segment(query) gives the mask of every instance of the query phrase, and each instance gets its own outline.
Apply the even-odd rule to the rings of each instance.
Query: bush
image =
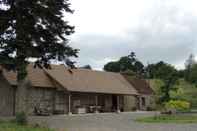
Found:
[[[27,117],[25,113],[23,112],[18,113],[16,115],[15,122],[18,124],[22,125],[26,125],[27,123]]]
[[[169,111],[173,113],[173,112],[182,111],[188,111],[190,108],[190,103],[186,101],[176,100],[170,100],[169,102],[165,103],[165,107],[167,111]]]

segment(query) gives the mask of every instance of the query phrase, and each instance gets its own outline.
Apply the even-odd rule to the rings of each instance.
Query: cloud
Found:
[[[100,24],[105,28],[103,30],[101,25],[97,27],[96,24],[99,24],[99,19],[96,19],[97,21],[90,19],[90,28],[88,28],[88,24],[85,26],[82,24],[76,24],[82,29],[72,37],[71,42],[73,46],[80,49],[79,57],[77,60],[79,65],[90,64],[93,68],[98,69],[102,69],[104,64],[112,60],[116,60],[123,56],[128,55],[132,51],[136,52],[137,57],[145,64],[149,62],[150,63],[156,62],[162,60],[174,65],[179,68],[183,68],[185,59],[189,56],[189,54],[197,51],[197,46],[196,44],[197,40],[196,36],[197,32],[197,10],[192,5],[196,2],[191,0],[186,3],[182,1],[172,0],[170,3],[169,0],[149,0],[150,3],[145,6],[140,6],[140,3],[137,3],[136,8],[129,10],[138,12],[131,15],[127,12],[126,12],[122,18],[122,20],[128,20],[127,22],[123,22],[119,19],[120,24],[116,23],[116,21],[114,25],[113,20],[115,19],[112,11],[108,15],[112,14],[112,21],[110,17],[104,19],[108,21]],[[135,22],[129,24],[128,21],[130,21],[135,18]],[[80,15],[79,23],[82,18],[82,23],[84,23],[84,19]],[[126,9],[120,8],[126,11],[129,11],[126,5]],[[101,14],[97,12],[96,14],[93,13],[92,15],[96,15]],[[145,9],[142,8],[138,9],[137,7],[146,7]],[[121,16],[121,14],[117,14],[117,17]],[[86,29],[84,27],[88,29],[86,31],[82,31]],[[139,0],[142,2],[146,0]],[[127,24],[123,26],[121,24]],[[109,29],[107,28],[109,25]]]

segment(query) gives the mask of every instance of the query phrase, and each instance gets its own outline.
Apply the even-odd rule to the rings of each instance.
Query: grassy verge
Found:
[[[197,116],[187,115],[159,115],[161,116],[156,116],[150,117],[140,118],[135,121],[139,122],[152,123],[197,123]]]
[[[25,126],[19,125],[13,122],[0,122],[0,131],[54,131],[52,130],[47,128],[33,127],[29,126]]]

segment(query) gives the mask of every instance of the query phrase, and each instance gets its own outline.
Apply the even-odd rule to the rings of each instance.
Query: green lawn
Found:
[[[156,116],[150,117],[140,118],[135,121],[139,122],[152,123],[197,123],[197,116],[189,115],[159,115],[161,116]]]
[[[12,122],[0,122],[0,131],[53,131],[53,130],[46,128],[40,128],[36,127],[24,126],[18,125]]]

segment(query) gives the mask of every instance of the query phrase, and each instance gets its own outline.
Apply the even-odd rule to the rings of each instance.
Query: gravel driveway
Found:
[[[114,113],[98,114],[75,115],[70,116],[64,115],[59,116],[41,117],[32,117],[31,116],[30,121],[34,123],[42,123],[42,124],[58,130],[59,131],[197,131],[197,124],[150,124],[138,123],[134,121],[135,119],[139,117],[150,116],[154,115],[154,113],[148,112],[136,112],[134,113],[122,113],[118,114]]]

